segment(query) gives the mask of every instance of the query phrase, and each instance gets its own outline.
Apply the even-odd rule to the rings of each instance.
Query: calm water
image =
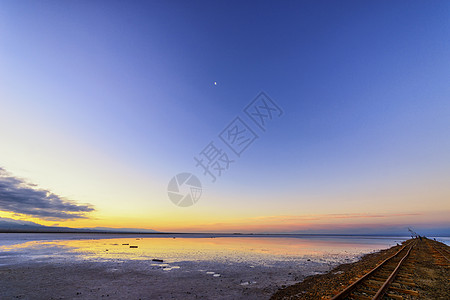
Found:
[[[278,236],[256,235],[224,235],[220,236],[202,235],[125,235],[103,234],[0,234],[0,264],[4,265],[25,262],[35,262],[68,260],[114,261],[163,259],[165,263],[171,264],[183,261],[238,262],[268,266],[282,262],[302,263],[306,261],[310,261],[335,265],[342,262],[354,261],[364,254],[386,248],[407,239],[407,237],[344,236],[318,236],[282,235]],[[136,245],[138,248],[129,248]]]
[[[409,237],[343,236],[260,235],[156,235],[73,234],[0,234],[0,269],[8,269],[8,274],[13,274],[4,285],[7,295],[12,297],[23,294],[22,282],[26,281],[30,296],[46,291],[48,297],[59,298],[71,298],[77,291],[92,298],[100,298],[104,293],[116,295],[119,300],[124,297],[154,299],[194,299],[198,296],[209,299],[268,299],[279,288],[298,282],[310,275],[326,272],[339,264],[356,261],[364,254],[387,248],[403,241]],[[53,290],[43,290],[37,293],[41,286],[59,286]],[[73,287],[60,282],[65,280],[76,283]],[[163,262],[153,261],[153,259],[163,260]],[[68,270],[61,273],[57,270]]]

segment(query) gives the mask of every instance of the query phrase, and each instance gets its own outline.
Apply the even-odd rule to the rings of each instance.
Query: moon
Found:
[[[214,85],[217,86],[217,82],[215,80]]]

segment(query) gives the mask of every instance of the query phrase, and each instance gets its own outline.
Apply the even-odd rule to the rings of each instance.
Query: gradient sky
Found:
[[[89,204],[94,210],[86,213],[83,218],[47,217],[14,209],[4,203],[0,210],[0,217],[34,221],[41,224],[80,227],[96,226],[149,228],[161,231],[230,231],[253,232],[330,231],[341,228],[353,233],[359,228],[386,228],[390,226],[450,227],[450,1],[438,1],[133,1],[0,1],[0,166],[8,175],[47,191],[73,204]],[[194,157],[226,127],[260,91],[264,91],[285,111],[281,117],[273,120],[265,133],[255,129],[259,137],[214,184],[195,165]],[[167,183],[179,172],[193,172],[202,182],[204,190],[199,202],[188,208],[176,207],[167,196]]]

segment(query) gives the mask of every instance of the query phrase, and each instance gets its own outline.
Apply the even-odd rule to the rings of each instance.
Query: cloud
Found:
[[[317,222],[333,223],[340,222],[345,220],[349,222],[355,221],[359,222],[359,219],[363,219],[367,220],[374,219],[386,219],[420,216],[424,214],[420,213],[386,213],[380,214],[354,213],[342,214],[320,214],[298,215],[287,215],[265,216],[261,216],[250,218],[251,222],[262,222],[265,224],[273,223],[282,224],[282,223],[295,224],[299,223],[304,224],[311,224]]]
[[[323,214],[285,215],[276,215],[260,216],[245,218],[237,218],[221,222],[213,222],[194,225],[181,228],[158,228],[163,231],[209,232],[236,232],[259,233],[288,233],[327,234],[375,234],[382,233],[391,234],[396,233],[408,234],[407,227],[412,226],[424,225],[423,217],[431,218],[431,216],[421,212],[401,213],[357,213]],[[433,227],[441,224],[439,223],[434,223]]]
[[[14,177],[4,169],[0,167],[0,211],[5,211],[27,215],[42,219],[51,220],[66,220],[83,218],[87,218],[86,213],[91,212],[95,210],[90,204],[79,204],[52,193],[48,190],[40,189],[34,184],[25,182],[24,180]]]

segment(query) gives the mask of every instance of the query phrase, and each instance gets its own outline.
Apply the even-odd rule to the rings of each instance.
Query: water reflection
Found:
[[[268,265],[281,261],[305,261],[310,260],[333,263],[344,260],[353,260],[365,253],[385,248],[397,241],[390,239],[361,239],[337,237],[329,238],[298,238],[276,237],[217,237],[213,238],[183,237],[162,237],[139,238],[133,237],[122,237],[118,238],[74,239],[63,239],[24,241],[9,242],[0,247],[2,261],[13,255],[25,259],[45,259],[104,260],[150,260],[155,259],[164,260],[164,264],[185,261],[244,262],[254,264]],[[172,270],[173,266],[166,266],[168,270]]]

